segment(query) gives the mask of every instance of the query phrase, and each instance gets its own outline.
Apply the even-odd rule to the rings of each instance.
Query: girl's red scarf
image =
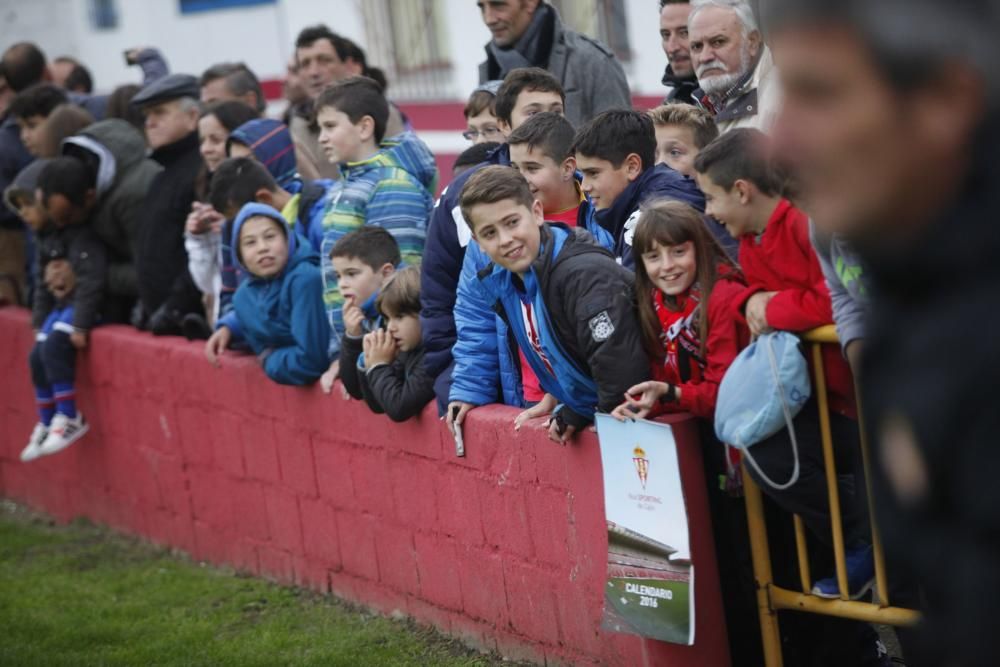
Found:
[[[701,301],[698,285],[694,284],[686,293],[675,298],[673,305],[668,305],[662,292],[654,287],[652,295],[653,306],[661,325],[661,339],[664,349],[663,364],[654,366],[654,376],[657,380],[674,384],[700,381],[704,364],[701,352],[701,342],[698,329]]]

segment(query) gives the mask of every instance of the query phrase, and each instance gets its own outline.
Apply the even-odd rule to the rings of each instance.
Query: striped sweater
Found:
[[[331,337],[331,354],[338,354],[343,330],[342,311],[343,299],[337,287],[337,280],[330,258],[332,248],[340,238],[364,225],[378,225],[390,232],[398,243],[404,264],[418,265],[423,253],[428,220],[433,207],[438,175],[433,155],[423,142],[409,131],[383,141],[381,149],[375,156],[363,161],[341,165],[342,179],[330,190],[328,204],[320,226],[310,228],[310,240],[321,249],[321,263],[324,287],[324,302],[333,333]]]

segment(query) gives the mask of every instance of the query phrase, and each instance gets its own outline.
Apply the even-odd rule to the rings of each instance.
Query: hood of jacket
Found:
[[[3,192],[3,199],[9,211],[15,215],[19,215],[19,210],[14,200],[22,194],[33,199],[40,173],[52,159],[46,158],[40,158],[34,160],[21,170],[17,174],[13,181]]]
[[[121,119],[107,119],[95,123],[83,129],[79,134],[66,138],[62,144],[62,153],[66,155],[88,156],[97,162],[97,192],[98,198],[111,189],[132,169],[141,163],[147,156],[147,146],[141,133],[129,123]]]
[[[688,204],[703,214],[705,206],[704,196],[698,188],[694,180],[690,179],[664,164],[658,164],[645,171],[618,196],[610,207],[596,212],[595,217],[597,223],[617,238],[621,235],[631,215],[645,202],[658,198],[665,198],[678,200]]]
[[[419,182],[433,198],[437,189],[438,172],[433,153],[413,132],[407,131],[392,137],[383,139],[379,152],[367,160],[340,165],[345,180],[370,171],[391,168],[397,168],[407,172]]]
[[[266,167],[280,187],[285,188],[297,178],[297,168],[295,148],[289,129],[285,124],[273,119],[254,119],[236,128],[229,136],[227,143],[236,142],[244,144],[251,150],[258,161]]]
[[[301,263],[312,263],[318,266],[319,260],[317,255],[308,244],[299,243],[297,236],[279,211],[268,205],[252,202],[243,206],[235,219],[233,225],[231,254],[233,263],[246,273],[251,282],[258,282],[262,283],[279,279],[285,275]],[[255,276],[249,271],[243,262],[239,252],[239,240],[242,227],[246,220],[255,216],[264,216],[273,219],[283,227],[288,244],[288,260],[282,271],[273,278],[262,279]]]

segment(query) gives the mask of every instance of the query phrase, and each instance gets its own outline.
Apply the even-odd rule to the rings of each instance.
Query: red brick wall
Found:
[[[268,381],[250,357],[227,357],[219,369],[205,362],[200,345],[174,338],[158,339],[116,325],[99,329],[79,363],[78,400],[92,427],[85,439],[64,453],[24,465],[17,459],[35,420],[27,360],[32,337],[25,311],[0,309],[0,495],[28,503],[65,521],[79,515],[184,551],[197,558],[335,594],[385,612],[401,612],[482,647],[495,648],[512,657],[583,664],[709,666],[729,664],[695,431],[687,418],[675,422],[692,528],[692,549],[697,572],[697,643],[686,648],[600,630],[607,543],[604,525],[600,455],[594,434],[567,448],[548,442],[541,430],[512,431],[513,409],[496,406],[472,412],[465,430],[467,457],[455,458],[453,440],[430,407],[421,418],[401,425],[369,412],[362,403],[324,395],[317,389],[285,388]]]

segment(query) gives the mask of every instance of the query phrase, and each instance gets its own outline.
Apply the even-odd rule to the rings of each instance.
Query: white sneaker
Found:
[[[85,435],[90,428],[80,411],[74,419],[58,412],[53,419],[48,435],[39,448],[41,456],[53,454],[65,449]]]
[[[45,440],[49,432],[49,427],[40,422],[35,425],[27,445],[22,451],[19,459],[23,462],[28,462],[43,455],[40,450],[41,445]]]

